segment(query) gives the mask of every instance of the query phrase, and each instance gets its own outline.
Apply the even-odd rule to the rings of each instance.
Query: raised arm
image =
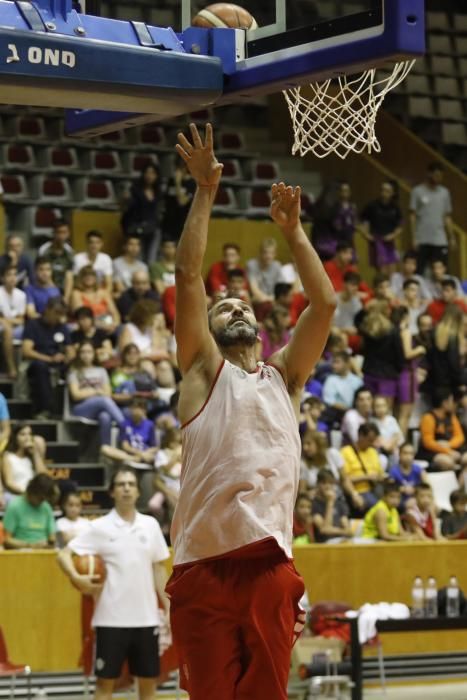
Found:
[[[206,296],[202,273],[202,266],[207,244],[208,228],[212,207],[221,176],[223,166],[216,159],[213,148],[213,136],[211,124],[207,125],[204,145],[195,125],[190,124],[192,144],[180,133],[176,150],[185,162],[190,173],[196,182],[197,188],[177,249],[176,262],[176,306],[175,331],[179,367],[182,373],[186,373],[198,358],[210,364],[211,357],[214,362],[220,354],[209,330]]]
[[[307,297],[310,303],[300,317],[289,342],[272,360],[282,368],[285,373],[288,389],[291,394],[301,390],[322,353],[330,331],[332,319],[336,305],[336,296],[331,283],[317,254],[313,248],[301,224],[300,217],[300,188],[287,187],[284,183],[272,185],[272,197],[271,216],[281,229],[293,256]]]

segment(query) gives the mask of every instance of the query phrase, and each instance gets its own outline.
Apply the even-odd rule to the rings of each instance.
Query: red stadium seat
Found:
[[[251,166],[251,176],[252,182],[270,184],[273,182],[277,182],[280,178],[280,171],[278,163],[271,161],[251,161],[250,168]]]
[[[112,183],[107,180],[96,180],[88,178],[82,178],[75,183],[75,191],[76,199],[82,204],[80,206],[102,208],[115,208],[116,200],[114,189]]]
[[[120,172],[122,168],[119,154],[115,151],[94,150],[90,152],[90,166],[91,170],[102,172]]]
[[[5,200],[20,200],[28,198],[28,190],[25,178],[21,175],[4,175],[0,178],[2,184]]]
[[[151,124],[152,125],[148,125],[142,126],[139,132],[139,140],[140,144],[151,147],[156,149],[160,147],[166,147],[166,139],[163,127]]]
[[[213,214],[218,216],[223,214],[230,215],[238,209],[238,206],[234,191],[228,187],[219,187],[213,207]]]
[[[41,202],[51,202],[64,203],[70,201],[71,197],[70,187],[66,178],[54,175],[39,175],[32,178],[31,185],[31,194]]]
[[[236,131],[232,132],[226,132],[220,132],[217,137],[218,141],[218,146],[219,150],[232,151],[242,151],[245,147],[243,136]]]
[[[1,166],[3,170],[14,169],[21,169],[21,170],[33,167],[36,165],[33,149],[30,145],[20,144],[3,144],[1,152]]]

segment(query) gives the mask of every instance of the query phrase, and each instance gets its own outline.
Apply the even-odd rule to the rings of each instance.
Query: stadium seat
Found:
[[[32,196],[42,202],[63,203],[69,202],[71,198],[71,193],[69,184],[66,178],[55,175],[36,175],[31,180],[31,184],[30,188]]]
[[[434,92],[437,96],[442,97],[447,97],[460,98],[460,89],[458,80],[455,78],[439,77],[435,77],[434,82]]]
[[[28,665],[12,663],[9,659],[5,638],[1,627],[0,629],[0,677],[7,677],[11,679],[10,686],[10,698],[15,698],[15,686],[17,676],[25,676],[27,680],[27,695],[29,699],[31,696],[31,691],[30,678],[31,670]]]
[[[428,48],[430,53],[438,55],[447,55],[449,56],[453,54],[453,47],[450,35],[429,34],[428,37]]]
[[[445,56],[431,55],[431,66],[432,72],[436,75],[444,75],[450,77],[455,76],[457,72],[455,60],[449,56]]]
[[[242,135],[235,131],[233,132],[224,131],[219,133],[217,137],[218,143],[218,149],[226,151],[242,151],[245,147],[244,139]]]
[[[262,188],[258,189],[248,188],[244,188],[239,193],[243,207],[245,208],[245,214],[250,218],[269,218],[271,200],[271,194],[269,188]]]
[[[89,178],[81,178],[75,182],[75,199],[84,207],[109,208],[115,207],[116,203],[116,199],[114,189],[112,183],[108,180],[96,180]]]
[[[28,188],[26,182],[25,177],[21,175],[6,174],[0,177],[4,193],[5,200],[11,200],[9,201],[26,199],[28,196]]]
[[[450,29],[449,15],[444,12],[427,12],[426,17],[427,29],[430,31],[449,31]]]
[[[410,97],[408,101],[408,113],[410,117],[420,117],[428,119],[435,117],[435,113],[433,100],[428,97]]]
[[[99,136],[99,140],[104,143],[114,145],[125,146],[127,142],[126,139],[126,133],[123,131],[113,131]]]
[[[455,47],[455,51],[458,56],[467,56],[467,36],[455,36],[454,39]]]
[[[147,146],[156,149],[167,146],[165,133],[162,127],[157,125],[153,124],[142,126],[139,132],[139,141],[141,145]]]
[[[430,83],[430,78],[426,75],[409,75],[405,81],[400,85],[405,87],[405,91],[410,95],[415,95],[413,96],[422,95],[431,95],[433,92]]]
[[[463,104],[460,100],[456,100],[440,99],[438,102],[438,115],[441,119],[449,121],[460,122],[464,121],[464,113]]]
[[[125,171],[132,176],[139,176],[145,166],[151,163],[158,165],[159,161],[156,155],[149,155],[142,152],[126,152],[122,154],[122,163]]]
[[[254,160],[250,162],[251,174],[251,179],[253,183],[266,183],[269,185],[273,182],[277,181],[280,177],[280,169],[278,163],[273,161],[258,161]]]
[[[458,59],[459,69],[459,73],[462,78],[466,77],[467,75],[467,58],[460,58]]]
[[[1,170],[18,169],[22,170],[35,167],[36,163],[33,149],[30,145],[22,144],[3,144],[1,150]]]
[[[412,70],[412,74],[416,75],[417,74],[421,74],[425,75],[431,72],[431,68],[430,61],[428,56],[423,56],[416,61]]]
[[[454,17],[453,26],[456,32],[467,32],[467,14],[454,14]]]
[[[224,164],[222,176],[223,182],[232,181],[237,181],[243,179],[243,174],[241,166],[239,160],[235,159],[223,159],[223,166]]]
[[[63,217],[62,211],[57,208],[37,206],[22,207],[18,215],[15,225],[19,230],[29,231],[33,237],[49,237],[54,223],[58,219]]]
[[[88,155],[90,162],[90,169],[99,173],[97,174],[108,173],[115,173],[121,172],[122,166],[119,154],[115,151],[99,150],[91,150]]]
[[[442,124],[442,142],[447,145],[452,144],[452,145],[467,146],[467,137],[466,128],[464,124],[454,123],[448,124]]]
[[[45,149],[41,149],[38,160],[41,165],[48,170],[65,171],[78,169],[80,164],[78,158],[76,150],[72,147],[64,146],[59,146],[55,147],[49,147]]]
[[[441,510],[451,512],[452,510],[449,498],[451,492],[459,488],[458,480],[454,471],[445,471],[443,472],[426,472],[426,477],[432,488],[436,507]]]
[[[213,207],[213,214],[218,216],[223,214],[228,216],[237,213],[238,209],[238,204],[233,189],[229,187],[219,187],[216,196]]]
[[[10,123],[8,131],[19,140],[28,141],[34,141],[41,140],[46,138],[46,131],[44,119],[37,116],[28,115],[24,116],[18,116]]]

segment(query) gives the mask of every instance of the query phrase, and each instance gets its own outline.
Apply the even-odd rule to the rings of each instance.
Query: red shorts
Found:
[[[171,598],[171,620],[174,643],[179,657],[181,685],[189,694],[191,700],[287,700],[287,686],[292,648],[304,625],[304,613],[298,604],[305,590],[302,578],[278,547],[265,552],[263,543],[260,558],[223,558],[176,568],[167,586],[167,591]],[[249,556],[254,552],[249,547]]]

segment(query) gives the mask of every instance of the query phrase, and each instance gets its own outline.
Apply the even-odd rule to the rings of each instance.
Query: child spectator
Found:
[[[124,425],[125,419],[120,409],[111,397],[111,390],[109,378],[105,369],[95,364],[95,351],[92,343],[86,341],[79,346],[76,358],[67,377],[67,381],[71,402],[71,411],[73,415],[99,421],[100,445],[109,445],[111,441],[111,432],[112,420],[120,427]]]
[[[404,437],[400,427],[395,417],[390,413],[388,401],[383,397],[375,397],[373,407],[374,416],[373,421],[378,428],[379,432],[379,436],[376,442],[377,448],[387,456],[394,459],[397,455],[399,446],[403,443]]]
[[[141,354],[136,344],[130,343],[123,348],[121,354],[121,365],[113,371],[111,376],[112,398],[119,404],[127,405],[136,392],[135,381],[136,375],[140,370]]]
[[[352,531],[349,519],[349,510],[344,498],[337,488],[335,475],[329,469],[322,469],[318,472],[316,493],[312,503],[312,519],[315,537],[316,542],[320,543],[341,541],[352,536]]]
[[[139,270],[148,273],[148,268],[146,264],[140,260],[141,248],[141,244],[140,239],[136,236],[130,236],[124,241],[123,251],[123,255],[113,260],[113,275],[114,289],[117,296],[127,289],[131,286],[132,275]]]
[[[74,312],[83,306],[92,309],[97,328],[104,330],[108,334],[114,333],[120,323],[120,315],[114,302],[111,293],[105,288],[99,288],[97,274],[91,265],[85,265],[80,270],[77,276],[76,287],[71,294],[70,309]]]
[[[293,546],[301,546],[313,543],[314,539],[312,516],[312,507],[311,500],[305,494],[299,494],[297,498],[294,510],[293,523]]]
[[[409,251],[404,254],[400,272],[396,272],[391,275],[390,282],[393,293],[396,298],[400,298],[402,295],[404,282],[410,279],[415,279],[419,285],[418,289],[419,297],[426,301],[431,301],[432,297],[428,288],[426,279],[417,274],[417,253],[414,251]]]
[[[394,481],[388,480],[383,483],[383,496],[365,515],[362,535],[364,539],[381,540],[390,542],[407,539],[407,535],[402,528],[398,510],[400,499],[399,487]]]
[[[27,307],[26,311],[28,318],[37,318],[42,315],[50,298],[61,297],[60,289],[53,283],[51,263],[45,257],[37,257],[35,264],[35,277],[34,281],[25,287],[25,291],[27,299]]]
[[[53,501],[56,495],[56,488],[53,479],[46,474],[42,473],[33,477],[28,483],[25,493],[11,500],[7,507],[3,522],[5,538],[4,544],[6,549],[41,549],[53,547],[55,543],[55,522],[52,508],[48,501]]]
[[[342,423],[342,432],[347,441],[352,443],[356,443],[358,438],[358,430],[360,426],[368,421],[372,414],[373,397],[370,391],[366,387],[362,387],[355,392],[354,401],[354,407],[345,413]]]
[[[34,436],[30,425],[23,423],[17,423],[12,429],[10,438],[3,457],[2,477],[6,500],[11,500],[11,496],[25,493],[29,481],[37,474],[46,472],[45,458],[46,446],[44,439],[40,436]]]
[[[98,279],[99,285],[103,287],[111,294],[112,292],[112,275],[113,273],[112,260],[108,254],[102,252],[103,244],[103,237],[102,233],[96,230],[91,230],[86,235],[86,251],[75,254],[74,258],[73,273],[76,276],[82,268],[90,265],[96,273]],[[71,273],[66,274],[71,276]]]
[[[225,298],[234,297],[241,299],[247,304],[251,305],[251,299],[248,292],[245,272],[240,268],[235,268],[228,271],[228,277],[227,288],[225,292]]]
[[[423,483],[427,483],[425,472],[419,465],[414,462],[415,456],[415,449],[411,443],[405,442],[400,447],[398,464],[392,466],[389,471],[389,477],[398,484],[401,495],[401,510],[404,510],[409,499],[414,497],[416,487]]]
[[[344,413],[353,406],[355,393],[363,384],[362,379],[350,371],[350,358],[348,354],[344,352],[339,352],[334,354],[332,361],[332,372],[326,379],[323,386],[323,399],[329,410],[332,409],[332,422],[337,421],[341,421]]]
[[[435,259],[431,261],[430,268],[430,279],[426,281],[427,287],[431,297],[435,300],[442,298],[442,283],[446,280],[451,280],[455,285],[457,297],[462,298],[463,296],[463,291],[462,286],[458,278],[448,273],[448,267],[443,259]]]
[[[120,449],[114,448],[108,445],[104,445],[101,450],[102,454],[117,461],[126,463],[135,468],[145,468],[149,465],[153,466],[158,449],[156,445],[154,422],[147,418],[147,403],[145,399],[140,397],[133,397],[129,405],[128,414],[120,428],[120,433],[119,437]]]
[[[463,490],[455,490],[450,495],[450,501],[453,513],[445,514],[442,520],[442,527],[441,531],[443,536],[448,540],[463,539],[467,539],[467,513],[466,509],[467,501],[467,493]]]
[[[176,428],[168,428],[165,432],[161,440],[161,448],[157,455],[155,464],[156,470],[153,486],[156,491],[149,502],[149,507],[159,520],[165,520],[163,529],[168,530],[178,500],[180,488],[181,468],[181,442],[182,438],[180,429]]]
[[[3,276],[3,284],[0,288],[0,328],[2,339],[2,346],[9,377],[14,380],[17,376],[17,371],[14,354],[14,348],[13,344],[14,340],[22,340],[23,335],[27,304],[27,298],[25,292],[17,288],[17,271],[15,267],[9,267],[5,269]]]
[[[389,276],[379,271],[375,276],[373,280],[374,300],[376,301],[387,302],[392,307],[398,306],[398,301],[394,295],[391,288]]]
[[[96,352],[97,359],[100,364],[104,364],[112,358],[113,354],[113,347],[107,333],[101,328],[97,328],[94,322],[94,314],[91,308],[83,306],[78,308],[75,312],[74,317],[78,327],[76,330],[71,333],[71,340],[76,352],[79,345],[85,341],[89,341],[93,346]]]
[[[324,263],[324,267],[336,292],[341,292],[344,287],[344,275],[349,272],[358,272],[352,263],[354,253],[353,246],[347,241],[339,241],[336,248],[336,252],[333,258]]]
[[[265,317],[263,321],[262,326],[258,333],[259,341],[257,345],[257,359],[266,360],[285,346],[288,342],[291,335],[288,329],[290,324],[290,316],[288,311],[280,306],[274,306]]]
[[[427,302],[421,298],[419,293],[420,285],[417,279],[411,278],[404,280],[402,296],[399,298],[402,305],[407,308],[409,316],[408,322],[410,331],[414,336],[418,331],[418,327],[417,322],[419,317],[425,310],[427,306]]]
[[[363,514],[378,501],[376,486],[383,480],[385,476],[377,450],[373,447],[379,434],[378,429],[373,423],[365,423],[358,428],[358,438],[356,443],[342,448],[340,452],[344,462],[342,470],[344,480],[344,487],[350,498],[353,506],[358,513]]]
[[[420,445],[417,457],[430,462],[430,467],[433,471],[454,470],[459,470],[467,466],[467,456],[464,433],[461,425],[455,413],[455,402],[452,393],[444,388],[436,391],[433,400],[433,410],[426,413],[422,416],[420,427],[421,436]]]
[[[90,527],[90,521],[86,518],[81,517],[82,503],[78,492],[74,491],[67,491],[64,495],[61,501],[61,507],[64,515],[58,519],[56,523],[57,537],[57,543],[60,547],[64,547],[75,537],[85,531]]]
[[[397,184],[393,181],[384,181],[381,186],[380,197],[367,205],[361,215],[363,227],[363,234],[369,243],[370,261],[371,265],[388,275],[394,272],[399,258],[396,248],[395,242],[402,232],[402,214],[397,201]]]
[[[69,332],[65,323],[67,310],[61,298],[54,298],[49,300],[45,311],[42,317],[28,321],[25,327],[22,349],[23,359],[29,360],[28,375],[34,414],[36,418],[48,418],[52,415],[54,406],[54,398],[51,381],[51,371],[61,374],[64,372],[65,364],[71,360],[73,353]]]
[[[329,429],[327,424],[321,419],[325,406],[319,397],[315,396],[309,396],[303,401],[300,417],[300,433],[303,433],[308,430],[315,431],[319,431],[323,433],[327,433]]]
[[[316,487],[318,473],[323,469],[327,469],[334,476],[335,480],[339,482],[341,477],[341,472],[344,462],[338,450],[328,446],[327,437],[324,433],[316,431],[308,430],[303,437],[300,482],[299,490],[310,495]]]
[[[467,305],[462,298],[458,298],[456,284],[452,279],[448,278],[441,282],[441,298],[432,301],[427,308],[427,312],[432,318],[435,325],[439,323],[443,317],[447,309],[451,305],[457,305],[463,314],[467,314]]]
[[[357,329],[355,323],[355,317],[363,307],[359,292],[360,276],[358,273],[350,271],[345,273],[344,278],[344,283],[342,291],[337,294],[337,305],[333,321],[334,326],[347,334],[349,336],[357,335]]]
[[[175,269],[176,243],[172,240],[166,240],[162,242],[160,259],[150,265],[150,279],[155,289],[159,296],[163,295],[167,288],[175,286]]]
[[[230,271],[239,269],[242,270],[240,263],[240,247],[235,243],[225,243],[222,249],[223,259],[212,264],[207,275],[205,284],[207,293],[210,297],[216,292],[220,292],[225,293],[227,289],[229,280],[228,275]]]
[[[436,513],[431,486],[427,483],[420,483],[415,490],[415,498],[407,508],[407,512],[405,518],[409,528],[417,540],[421,540],[442,539],[438,531]]]

